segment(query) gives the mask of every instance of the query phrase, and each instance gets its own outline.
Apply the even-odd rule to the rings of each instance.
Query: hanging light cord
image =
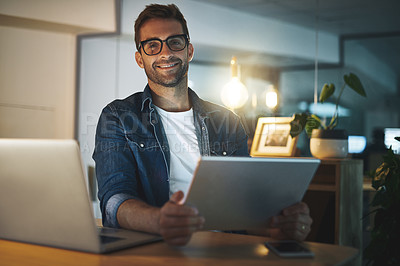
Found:
[[[314,104],[316,107],[318,100],[318,47],[318,43],[319,21],[319,0],[316,0],[316,8],[315,27],[315,33],[316,37],[315,38],[315,66],[314,85]]]

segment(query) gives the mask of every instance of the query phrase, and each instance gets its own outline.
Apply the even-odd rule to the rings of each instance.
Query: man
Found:
[[[99,120],[96,136],[96,147],[93,157],[96,162],[96,172],[98,180],[100,202],[104,225],[160,234],[169,245],[184,245],[189,241],[193,232],[201,229],[205,221],[194,207],[185,206],[181,203],[191,179],[199,155],[248,156],[247,137],[238,117],[222,107],[202,100],[188,87],[188,63],[192,60],[194,51],[184,17],[175,5],[148,5],[135,21],[136,62],[145,72],[148,78],[148,84],[143,92],[134,94],[123,100],[115,100],[104,108]],[[282,211],[282,215],[271,218],[270,228],[257,233],[271,236],[280,239],[289,238],[304,240],[310,230],[311,221],[308,208],[303,202]]]

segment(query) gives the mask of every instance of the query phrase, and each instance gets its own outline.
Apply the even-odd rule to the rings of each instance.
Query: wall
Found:
[[[70,0],[66,1],[42,0],[0,0],[0,14],[14,18],[18,18],[26,20],[32,20],[31,22],[39,21],[45,23],[53,24],[52,27],[62,26],[66,28],[69,27],[71,30],[74,26],[76,31],[82,34],[84,33],[103,32],[114,32],[116,29],[116,19],[115,15],[116,9],[116,2],[113,0]],[[24,27],[29,27],[29,25],[24,25]]]
[[[75,138],[75,122],[77,35],[110,32],[116,32],[116,6],[115,1],[111,0],[96,1],[92,0],[79,1],[19,0],[1,0],[0,5],[0,104],[0,137],[49,138]]]
[[[0,27],[0,48],[0,58],[1,62],[0,73],[0,137],[64,138],[72,138],[74,133],[74,108],[75,92],[74,88],[75,66],[75,39],[74,35],[55,33],[57,32],[37,31],[28,29],[7,27]]]

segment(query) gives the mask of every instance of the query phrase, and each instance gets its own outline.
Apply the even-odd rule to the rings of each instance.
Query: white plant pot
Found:
[[[310,140],[310,150],[312,155],[317,158],[322,159],[327,159],[340,158],[338,159],[346,158],[348,154],[348,138],[347,133],[343,130],[327,130],[313,129],[312,136]]]

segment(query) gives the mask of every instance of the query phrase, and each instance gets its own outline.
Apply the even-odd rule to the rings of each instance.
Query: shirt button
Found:
[[[143,148],[145,145],[142,143],[140,143],[140,147]]]
[[[225,150],[222,154],[223,154],[225,157],[227,153],[226,152]]]
[[[205,127],[202,127],[202,130],[205,131]]]
[[[155,124],[156,122],[156,120],[152,120],[152,123]]]

